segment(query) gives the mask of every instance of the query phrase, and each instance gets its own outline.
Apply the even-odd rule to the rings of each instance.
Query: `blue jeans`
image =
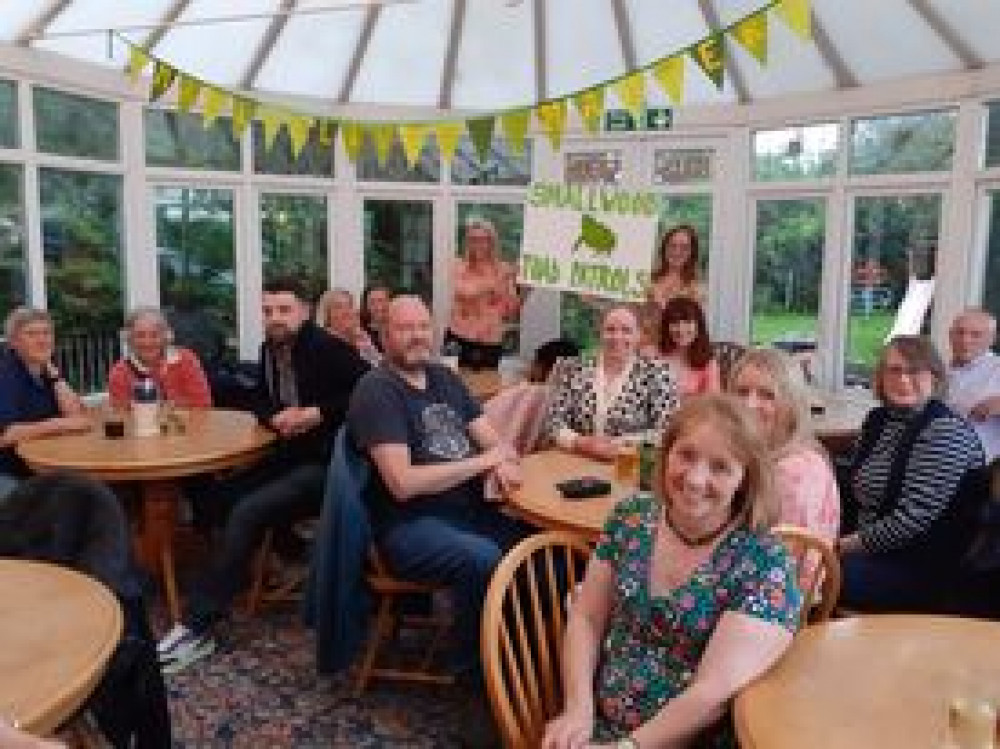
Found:
[[[1,505],[8,495],[20,484],[21,480],[8,474],[0,473],[0,503]]]
[[[532,528],[486,504],[477,504],[446,515],[428,515],[398,523],[385,530],[380,539],[380,548],[394,574],[411,581],[442,583],[450,587],[454,603],[454,621],[456,669],[475,668],[479,658],[480,618],[488,585],[494,569],[506,551],[530,534]]]

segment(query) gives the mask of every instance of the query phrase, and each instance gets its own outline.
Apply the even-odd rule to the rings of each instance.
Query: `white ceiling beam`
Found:
[[[361,65],[370,43],[373,33],[381,12],[381,5],[373,5],[367,11],[355,50],[350,61],[336,101],[341,104],[347,103],[350,99],[351,93],[359,73]]]
[[[240,79],[240,87],[247,91],[252,88],[264,64],[274,47],[298,1],[299,0],[281,0],[280,9],[277,15],[271,20],[254,52],[249,64]]]
[[[534,0],[533,6],[534,28],[535,81],[535,93],[536,101],[542,101],[548,98],[548,84],[546,56],[547,52],[547,38],[545,0]]]
[[[449,34],[442,72],[438,104],[439,108],[446,109],[451,107],[456,70],[457,58],[462,35],[467,2],[463,0],[454,0]]]
[[[634,71],[638,65],[632,33],[632,27],[625,4],[625,0],[611,0],[612,7],[626,71]]]
[[[966,69],[978,69],[984,67],[984,60],[975,52],[971,46],[928,0],[908,0],[908,3],[913,9],[959,60]]]
[[[751,99],[748,86],[735,57],[732,53],[732,41],[724,34],[723,43],[727,48],[723,62],[725,71],[736,93],[737,101],[742,104],[750,103]],[[706,24],[712,33],[720,32],[723,28],[717,11],[712,0],[698,0],[699,7]]]
[[[43,35],[45,31],[68,6],[72,0],[53,0],[43,11],[33,18],[26,28],[21,31],[14,39],[14,44],[23,47],[29,46],[31,42]]]
[[[814,7],[811,12],[811,27],[813,40],[824,63],[833,76],[838,88],[854,88],[860,85],[858,78],[848,65],[832,40]]]

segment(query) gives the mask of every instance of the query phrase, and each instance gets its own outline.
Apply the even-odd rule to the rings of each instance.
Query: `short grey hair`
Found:
[[[39,322],[45,322],[52,326],[53,322],[50,314],[46,310],[25,306],[18,306],[7,315],[4,326],[4,335],[9,342],[26,326],[32,323]]]
[[[134,308],[126,315],[124,327],[126,334],[130,336],[134,328],[141,319],[152,319],[161,329],[164,333],[169,343],[172,340],[173,332],[169,322],[164,313],[160,308],[150,305],[142,305]]]

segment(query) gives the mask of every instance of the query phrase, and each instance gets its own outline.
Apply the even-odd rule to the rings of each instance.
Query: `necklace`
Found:
[[[667,526],[678,539],[686,546],[690,548],[694,548],[704,546],[712,542],[724,533],[731,524],[732,518],[725,520],[719,527],[701,535],[693,536],[689,536],[678,528],[672,520],[666,507],[664,507],[663,513],[664,521]]]

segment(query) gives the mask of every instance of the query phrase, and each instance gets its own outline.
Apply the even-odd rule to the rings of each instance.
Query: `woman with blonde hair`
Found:
[[[581,747],[713,746],[733,737],[723,722],[730,700],[749,683],[767,670],[791,644],[802,600],[786,548],[766,530],[772,522],[770,462],[746,407],[729,395],[707,395],[688,401],[674,416],[666,429],[653,479],[654,494],[640,493],[619,503],[610,514],[569,613],[562,658],[565,701],[562,713],[546,726],[542,749],[574,749]]]
[[[316,305],[315,322],[329,333],[339,338],[355,348],[360,356],[371,364],[377,364],[381,357],[380,353],[362,324],[359,311],[354,304],[354,298],[350,291],[340,288],[336,288],[327,291],[322,295]]]
[[[753,415],[774,461],[778,523],[804,528],[834,544],[838,535],[841,510],[839,493],[833,471],[822,447],[812,434],[808,391],[801,367],[785,353],[774,349],[751,349],[738,361],[732,373],[730,390],[746,404]]]

